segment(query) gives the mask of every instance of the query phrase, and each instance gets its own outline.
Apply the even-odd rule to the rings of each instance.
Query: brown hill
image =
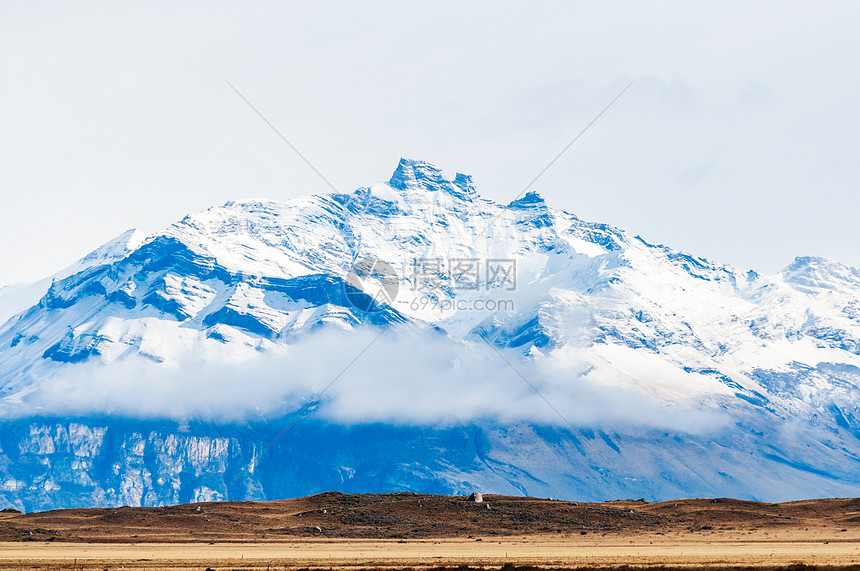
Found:
[[[485,495],[481,504],[462,497],[402,493],[380,494],[347,494],[329,492],[308,497],[270,502],[218,502],[159,507],[135,507],[59,510],[26,514],[0,513],[0,541],[128,542],[227,542],[288,541],[311,537],[377,539],[467,538],[554,534],[577,535],[649,532],[653,534],[698,533],[725,530],[741,531],[825,529],[835,534],[860,529],[860,499],[829,499],[776,503],[765,503],[727,499],[691,499],[652,503],[641,501],[616,501],[600,503],[581,503],[546,499]]]

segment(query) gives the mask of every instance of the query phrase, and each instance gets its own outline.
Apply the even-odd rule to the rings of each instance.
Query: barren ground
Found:
[[[651,503],[640,501],[579,503],[521,497],[485,496],[484,503],[467,502],[466,498],[405,493],[366,495],[325,494],[275,502],[221,502],[153,508],[77,509],[24,514],[0,513],[0,569],[59,569],[99,571],[106,569],[291,569],[310,568],[388,569],[460,567],[484,568],[519,567],[588,568],[633,566],[786,568],[800,565],[860,569],[860,499],[830,499],[771,504],[725,499],[698,499]]]

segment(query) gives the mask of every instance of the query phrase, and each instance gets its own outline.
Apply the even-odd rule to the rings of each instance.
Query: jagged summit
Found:
[[[399,163],[389,182],[390,186],[399,190],[416,189],[443,191],[455,194],[463,198],[470,197],[476,193],[471,176],[457,173],[453,180],[447,180],[441,170],[427,162],[402,158]]]
[[[465,193],[470,195],[476,192],[472,176],[460,173],[456,173],[453,183]]]
[[[545,200],[541,197],[537,191],[530,190],[524,196],[509,203],[509,208],[518,208],[522,209],[527,208],[534,208],[546,205]]]

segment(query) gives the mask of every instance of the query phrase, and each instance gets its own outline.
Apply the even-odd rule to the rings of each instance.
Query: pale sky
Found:
[[[775,273],[798,255],[820,255],[860,267],[860,35],[858,2],[272,2],[0,2],[0,285],[34,280],[52,274],[129,227],[155,233],[188,213],[241,197],[285,198],[330,190],[221,80],[227,77],[342,193],[388,179],[401,156],[431,161],[448,173],[472,173],[480,194],[507,204],[633,77],[642,77],[534,186],[552,205],[716,261]]]

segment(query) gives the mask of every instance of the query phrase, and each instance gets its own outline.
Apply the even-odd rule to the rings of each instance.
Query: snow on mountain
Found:
[[[33,283],[18,284],[0,287],[0,323],[4,323],[12,317],[37,303],[48,290],[51,284],[55,281],[63,279],[93,266],[107,264],[120,259],[141,245],[147,236],[141,232],[132,228],[85,256],[66,268],[53,275]]]
[[[190,215],[154,236],[120,236],[53,281],[39,300],[0,327],[0,408],[7,420],[0,437],[0,467],[7,479],[1,498],[18,507],[97,504],[162,503],[196,499],[284,497],[333,487],[349,491],[481,489],[587,499],[627,496],[729,495],[767,499],[856,494],[860,480],[860,271],[821,258],[799,258],[779,274],[767,276],[717,264],[554,208],[533,191],[505,206],[479,197],[470,176],[449,178],[426,162],[402,160],[390,180],[347,194],[314,195],[287,201],[241,200]],[[285,418],[331,379],[383,329],[375,357],[365,356],[319,403],[313,421],[255,460]],[[523,374],[566,417],[562,422],[517,376]]]

